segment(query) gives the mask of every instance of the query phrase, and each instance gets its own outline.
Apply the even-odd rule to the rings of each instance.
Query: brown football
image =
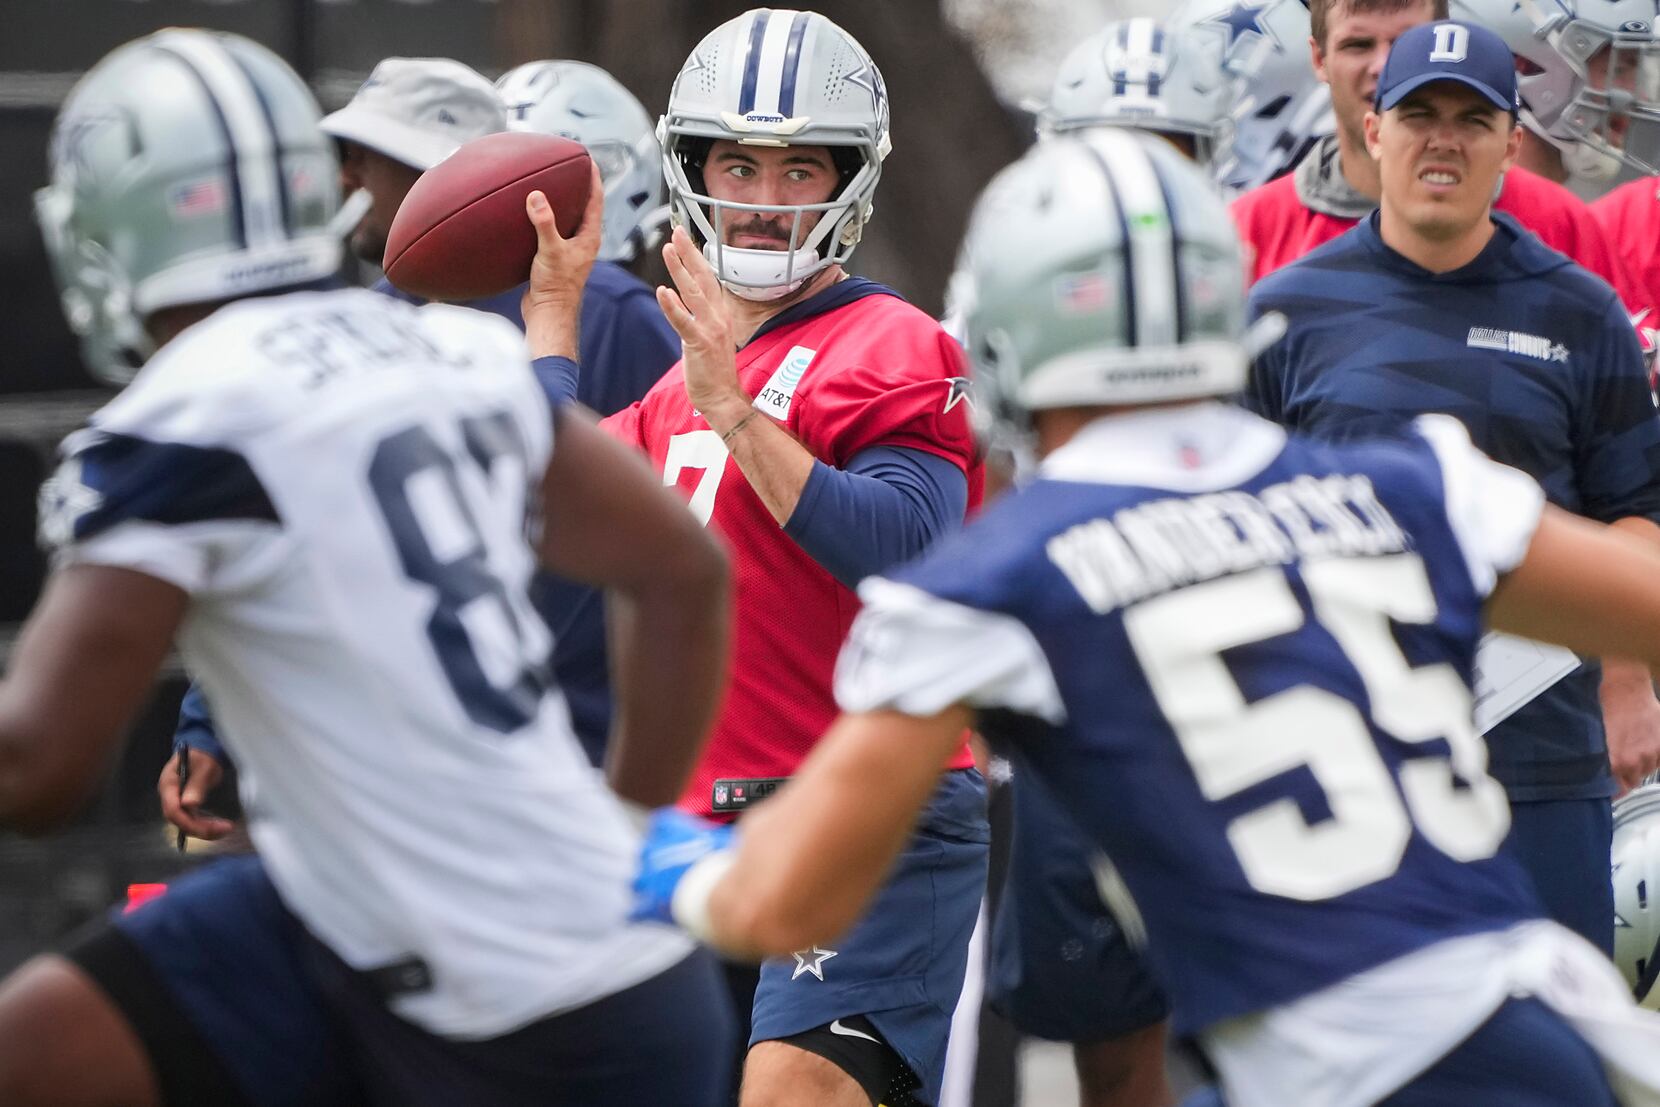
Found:
[[[420,176],[399,207],[389,232],[382,268],[391,284],[406,293],[431,300],[455,302],[497,295],[527,280],[537,245],[536,233],[525,212],[525,200],[530,191],[542,190],[553,209],[560,232],[568,237],[578,229],[590,192],[590,157],[582,145],[566,138],[526,133],[496,133],[465,143],[451,156]]]

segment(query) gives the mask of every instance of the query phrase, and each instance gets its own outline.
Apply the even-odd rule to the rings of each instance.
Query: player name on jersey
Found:
[[[1225,491],[1189,498],[1166,498],[1144,503],[1071,527],[1047,542],[1046,553],[1093,610],[1101,614],[1168,590],[1251,568],[1325,556],[1368,556],[1403,551],[1409,544],[1405,534],[1378,500],[1369,478],[1357,474],[1320,477],[1304,476],[1265,488],[1255,495],[1241,491]]]

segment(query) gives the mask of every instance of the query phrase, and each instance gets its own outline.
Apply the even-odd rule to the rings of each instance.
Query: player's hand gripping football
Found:
[[[542,192],[533,190],[526,198],[526,213],[538,233],[538,249],[531,266],[529,282],[521,300],[521,312],[526,325],[527,341],[532,355],[577,357],[577,330],[583,291],[599,251],[603,220],[603,187],[597,166],[591,170],[590,194],[578,231],[567,239],[557,227],[553,209]]]
[[[652,812],[641,846],[638,871],[633,884],[634,900],[629,918],[636,921],[655,921],[679,925],[701,938],[700,924],[714,879],[729,865],[736,832],[732,826],[713,823],[669,806]],[[701,874],[690,883],[682,883],[695,866]]]
[[[743,392],[736,369],[736,349],[732,322],[719,279],[685,228],[677,227],[663,249],[664,262],[676,288],[659,287],[656,294],[661,309],[682,340],[686,397],[716,431],[723,432],[752,412],[752,398]]]
[[[223,766],[213,756],[201,750],[187,747],[184,751],[176,751],[164,767],[157,783],[162,812],[168,822],[188,836],[211,841],[223,838],[235,828],[235,823],[231,820],[209,814],[201,808],[206,799],[223,777]],[[180,756],[188,754],[189,770],[181,788]]]

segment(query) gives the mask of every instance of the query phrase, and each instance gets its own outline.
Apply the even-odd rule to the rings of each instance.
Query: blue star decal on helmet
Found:
[[[128,158],[135,157],[140,147],[136,134],[136,127],[126,110],[110,107],[66,117],[59,124],[53,139],[53,160],[72,174],[92,171],[96,162],[94,155],[103,145],[120,144],[113,148]]]
[[[678,75],[682,77],[699,70],[711,68],[711,62],[704,58],[700,49],[694,50]]]
[[[844,75],[843,79],[849,83],[866,90],[870,95],[879,121],[885,130],[888,114],[888,102],[884,82],[878,70],[870,62],[861,62],[858,66]]]
[[[1240,3],[1225,11],[1219,13],[1205,21],[1226,26],[1229,34],[1228,47],[1230,54],[1241,37],[1247,34],[1254,34],[1271,42],[1275,50],[1283,52],[1284,46],[1270,28],[1262,22],[1260,17],[1276,0],[1263,0],[1257,3]]]

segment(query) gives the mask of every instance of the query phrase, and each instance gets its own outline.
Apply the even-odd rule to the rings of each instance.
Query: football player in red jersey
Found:
[[[1254,282],[1343,233],[1377,207],[1380,190],[1377,165],[1367,153],[1361,124],[1374,99],[1378,76],[1395,38],[1412,27],[1447,17],[1448,0],[1311,0],[1311,48],[1316,74],[1330,86],[1337,132],[1318,143],[1293,172],[1239,197],[1230,207],[1250,257],[1249,278]],[[1494,209],[1511,215],[1549,245],[1609,282],[1618,292],[1636,326],[1655,323],[1653,305],[1646,290],[1634,280],[1585,204],[1565,187],[1518,167],[1506,173]]]
[[[962,518],[979,496],[982,477],[970,423],[963,352],[931,318],[879,284],[849,276],[842,266],[860,237],[889,144],[887,95],[878,69],[855,39],[816,13],[758,9],[720,26],[696,47],[675,82],[660,130],[677,229],[663,253],[676,289],[659,289],[659,302],[683,341],[684,356],[640,402],[605,421],[608,430],[638,447],[732,550],[736,573],[735,665],[716,733],[680,804],[695,815],[734,818],[789,776],[836,715],[831,679],[838,648],[858,608],[853,584],[915,553]],[[754,1009],[743,1104],[936,1103],[951,1013],[962,981],[987,867],[983,785],[965,745],[944,765],[935,801],[869,916],[833,946],[811,948],[734,976],[739,1006]],[[533,350],[538,332],[534,281],[526,313]]]
[[[1660,293],[1660,235],[1654,230],[1660,219],[1660,177],[1648,176],[1621,185],[1591,204],[1590,209],[1619,253],[1625,266],[1652,303]],[[1660,334],[1660,320],[1651,315],[1635,321],[1646,350],[1652,351]],[[1651,379],[1655,373],[1651,363]]]

